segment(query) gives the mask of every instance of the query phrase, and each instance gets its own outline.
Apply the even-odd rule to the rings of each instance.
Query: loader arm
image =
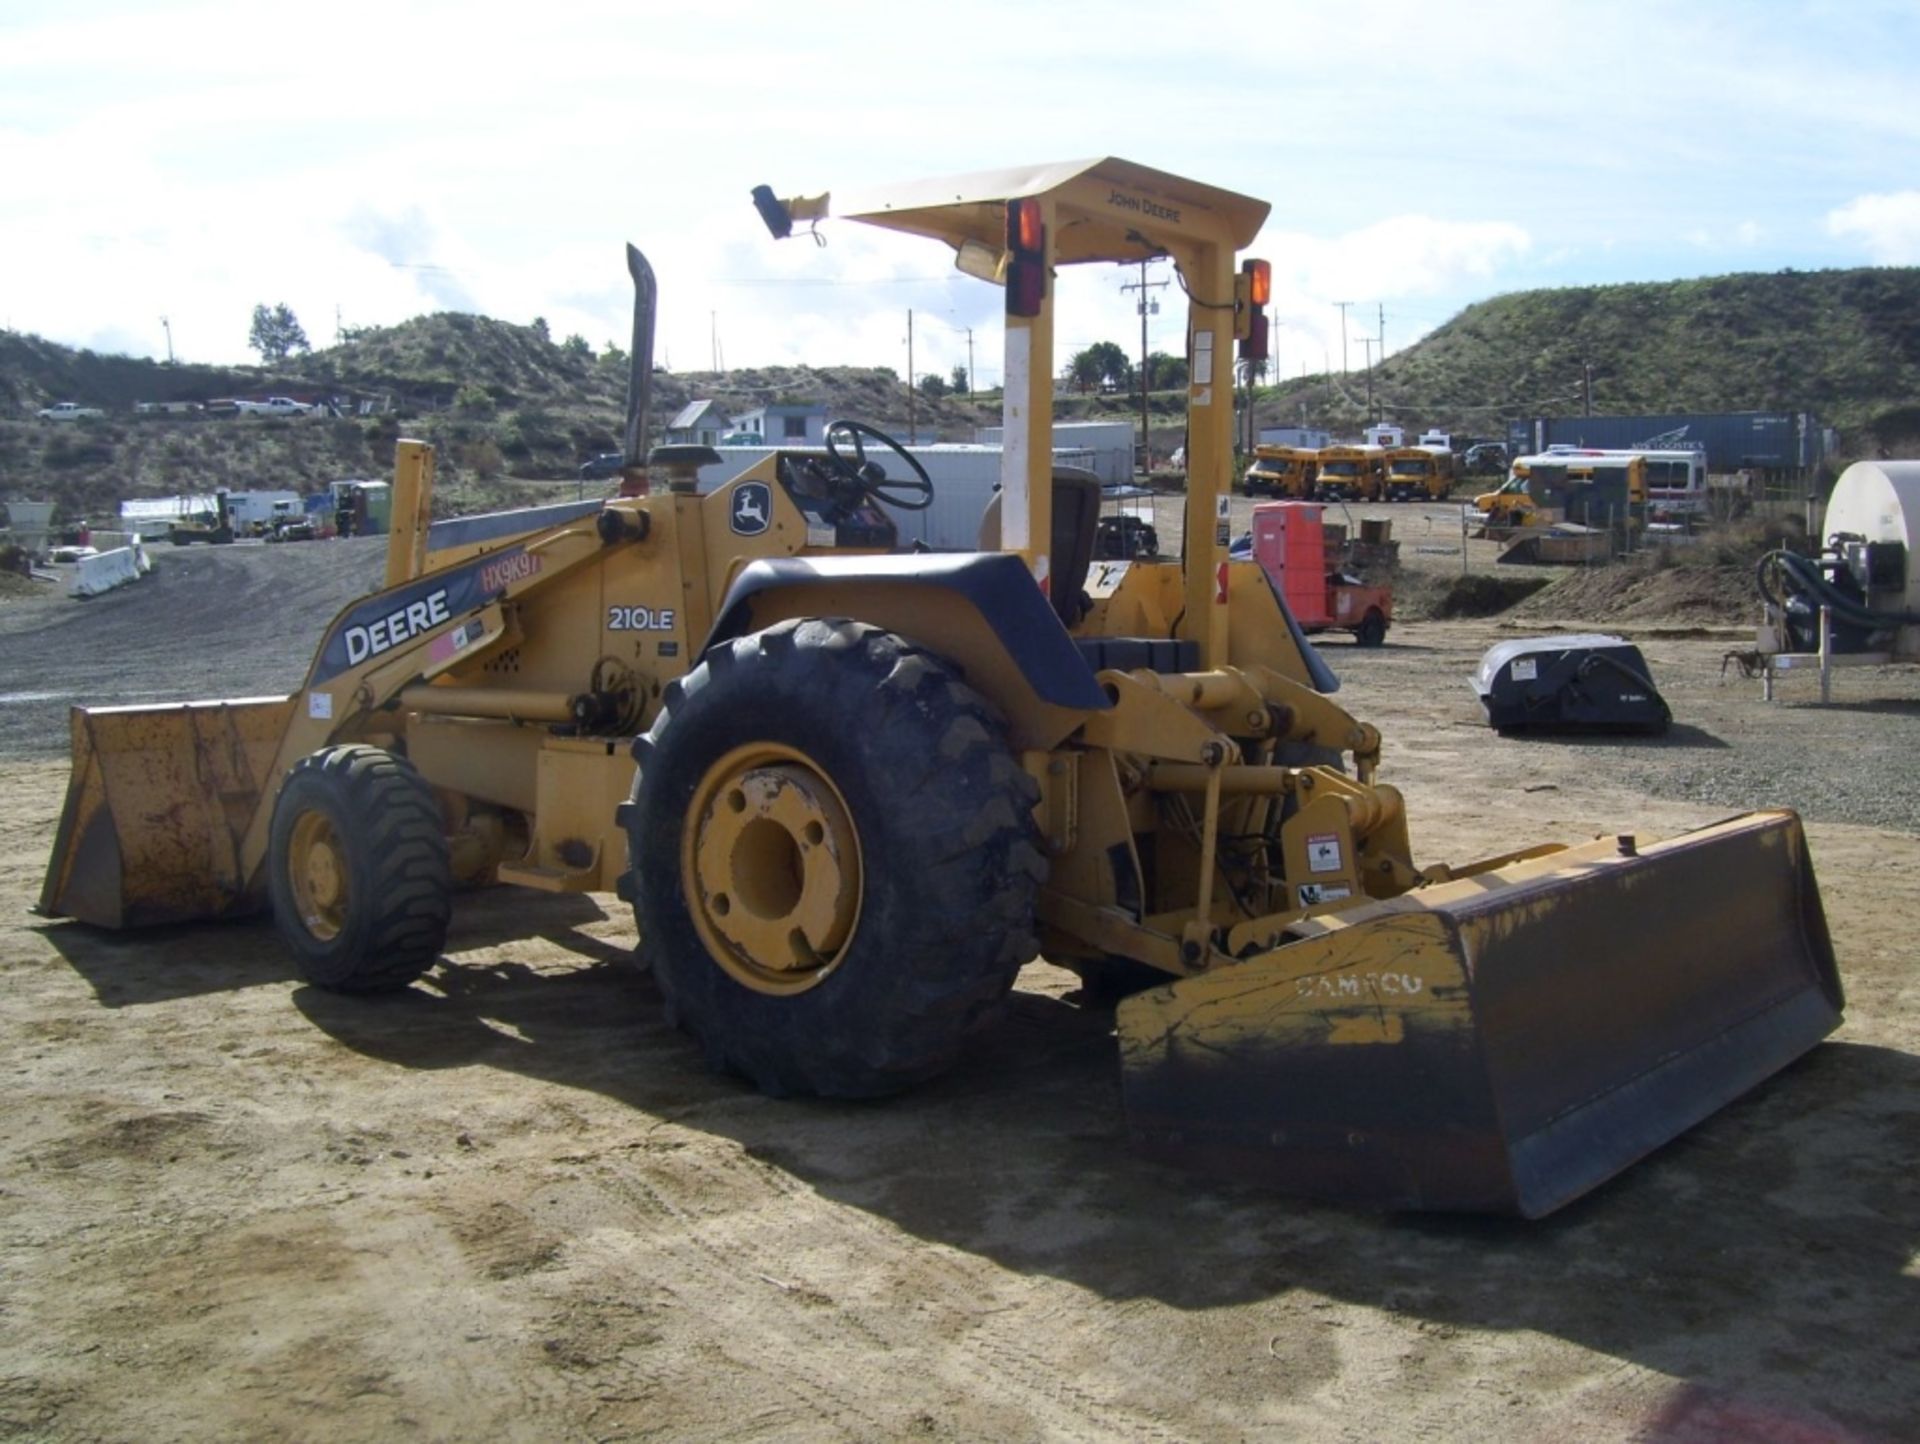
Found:
[[[581,694],[494,686],[461,688],[456,681],[520,639],[520,604],[561,583],[573,570],[601,559],[607,549],[596,520],[570,522],[462,564],[389,587],[343,609],[326,632],[275,758],[275,771],[244,836],[240,852],[253,878],[263,859],[278,781],[302,757],[333,743],[391,732],[380,716],[391,709],[559,725],[575,720]],[[641,513],[629,504],[620,514],[637,518]]]
[[[245,914],[262,906],[261,876],[275,801],[292,765],[323,747],[343,741],[392,741],[404,728],[403,712],[416,711],[554,724],[571,721],[577,693],[456,685],[518,637],[520,606],[606,553],[596,521],[576,520],[515,540],[458,564],[403,581],[346,606],[325,631],[303,687],[292,696],[164,706],[73,709],[73,772],[38,910],[113,928]],[[646,523],[634,503],[623,504],[617,538],[644,536]]]

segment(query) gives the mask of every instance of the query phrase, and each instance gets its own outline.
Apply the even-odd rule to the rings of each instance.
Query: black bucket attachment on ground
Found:
[[[1519,729],[1665,732],[1671,720],[1670,709],[1652,682],[1649,670],[1638,648],[1617,636],[1592,634],[1521,639],[1499,643],[1486,652],[1472,680],[1493,727],[1504,732]]]
[[[1626,837],[1566,850],[1296,924],[1294,943],[1127,1000],[1118,1012],[1124,1095],[1134,1142],[1151,1155],[1324,1198],[1379,1207],[1545,1215],[1596,1187],[1794,1061],[1839,1025],[1843,994],[1798,816],[1754,813],[1639,849]]]

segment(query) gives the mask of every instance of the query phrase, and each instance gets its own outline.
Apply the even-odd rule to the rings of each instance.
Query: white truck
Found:
[[[236,401],[236,413],[242,415],[275,416],[303,416],[311,413],[316,409],[311,405],[283,396],[270,396],[263,401],[243,399]]]
[[[38,418],[57,421],[95,419],[103,418],[105,413],[102,409],[84,406],[75,402],[65,401],[40,409],[37,413]]]

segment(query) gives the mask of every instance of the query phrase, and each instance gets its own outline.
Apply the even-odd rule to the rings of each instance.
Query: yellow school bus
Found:
[[[1316,449],[1264,444],[1255,447],[1254,460],[1244,479],[1243,490],[1248,496],[1263,495],[1286,499],[1306,499],[1312,497],[1318,454]]]
[[[1385,499],[1391,502],[1440,499],[1446,496],[1453,480],[1453,454],[1449,448],[1435,445],[1415,445],[1390,449],[1385,456]]]
[[[1357,444],[1326,447],[1318,451],[1315,495],[1324,500],[1347,500],[1378,501],[1383,496],[1386,448]]]

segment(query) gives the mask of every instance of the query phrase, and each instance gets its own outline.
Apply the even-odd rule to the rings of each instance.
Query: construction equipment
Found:
[[[1554,452],[1515,459],[1508,480],[1497,490],[1477,495],[1471,504],[1482,520],[1484,535],[1522,527],[1549,526],[1565,522],[1592,529],[1634,531],[1644,524],[1647,501],[1647,461],[1638,453]]]
[[[1250,553],[1272,582],[1295,621],[1308,635],[1331,630],[1351,631],[1361,646],[1382,645],[1393,616],[1391,588],[1370,584],[1347,570],[1339,549],[1330,543],[1319,503],[1269,502],[1254,506]]]
[[[231,544],[235,538],[228,493],[224,488],[215,493],[213,509],[192,513],[169,527],[168,540],[172,545],[181,546],[199,543],[218,545]]]
[[[1758,565],[1757,580],[1763,603],[1763,618],[1752,659],[1762,673],[1764,698],[1772,701],[1776,673],[1798,669],[1818,669],[1822,703],[1830,701],[1833,668],[1920,661],[1920,469],[1920,460],[1892,460],[1851,464],[1835,484],[1826,513],[1827,542],[1816,557],[1781,548],[1767,554]]]
[[[1257,565],[1228,561],[1234,357],[1263,355],[1268,267],[1235,259],[1267,216],[1265,203],[1108,158],[941,179],[856,198],[754,196],[776,236],[843,217],[944,242],[962,271],[1005,286],[1005,463],[976,554],[901,553],[888,510],[926,505],[930,482],[889,480],[868,453],[895,444],[866,425],[836,422],[825,452],[779,451],[702,495],[707,447],[659,447],[641,464],[653,277],[636,264],[636,342],[620,496],[426,525],[432,451],[400,443],[386,589],[345,609],[327,630],[300,691],[274,699],[75,711],[74,770],[41,909],[112,928],[271,910],[308,979],[346,992],[401,988],[439,960],[457,881],[617,892],[634,905],[640,948],[673,1018],[721,1065],[770,1092],[857,1096],[895,1091],[944,1069],[1037,953],[1104,983],[1160,982],[1117,1008],[1123,1089],[1134,1135],[1144,1149],[1329,1196],[1386,1205],[1545,1213],[1594,1186],[1801,1054],[1837,1025],[1841,995],[1802,831],[1792,813],[1753,815],[1656,845],[1544,846],[1462,866],[1414,864],[1400,792],[1380,780],[1380,734],[1336,705],[1334,679]],[[1184,558],[1091,563],[1099,487],[1051,462],[1056,265],[1169,259],[1190,299]]]
[[[1471,681],[1487,713],[1489,725],[1505,734],[1517,731],[1589,731],[1665,733],[1671,721],[1671,711],[1652,680],[1648,666],[1638,648],[1622,637],[1602,634],[1579,634],[1508,640],[1487,650]]]

